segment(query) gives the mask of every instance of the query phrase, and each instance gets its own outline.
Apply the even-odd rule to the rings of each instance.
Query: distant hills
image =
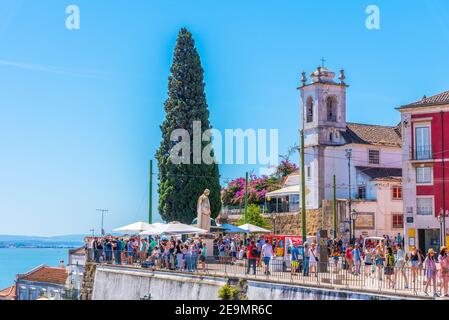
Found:
[[[12,247],[19,248],[55,248],[78,247],[84,245],[84,237],[87,235],[65,235],[48,237],[36,236],[9,235],[8,235],[0,235],[0,248],[8,248]]]

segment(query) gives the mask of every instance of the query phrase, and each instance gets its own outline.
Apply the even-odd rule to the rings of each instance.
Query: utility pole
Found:
[[[97,209],[95,210],[101,212],[101,233],[103,237],[105,235],[104,228],[104,215],[106,212],[107,214],[109,210],[107,209]]]
[[[441,244],[442,242],[442,246],[446,246],[446,208],[445,203],[446,205],[445,190],[446,179],[445,176],[445,171],[444,150],[444,118],[444,113],[442,110],[440,114],[441,116],[441,146],[442,152],[441,156],[442,160],[442,177],[443,175],[442,184],[442,196],[443,202],[442,209],[443,213],[442,228],[442,234],[443,238]]]
[[[352,203],[351,186],[351,164],[350,166],[352,154],[352,149],[346,149],[346,156],[348,160],[348,210],[348,216],[350,223],[350,236],[349,243],[352,244],[352,237],[353,239],[352,230],[352,224],[354,223],[355,225],[355,221],[353,223],[351,218],[352,207]],[[354,228],[354,234],[355,232],[355,226]]]
[[[333,223],[334,235],[334,239],[337,239],[337,208],[336,189],[336,175],[333,175]]]
[[[301,74],[301,85],[298,89],[300,90],[301,94],[302,105],[300,118],[302,123],[302,126],[300,132],[300,148],[301,148],[299,153],[300,157],[300,166],[301,188],[301,205],[302,237],[303,244],[307,239],[307,233],[306,210],[306,206],[305,183],[305,140],[304,136],[305,120],[305,112],[303,92],[301,89],[307,85],[307,78],[304,70]],[[323,63],[324,65],[324,58]]]
[[[307,239],[307,235],[306,208],[305,187],[305,159],[304,161],[305,153],[305,149],[304,128],[304,120],[303,122],[303,127],[301,130],[301,151],[300,155],[301,171],[301,210],[302,216],[301,214],[302,222],[302,238],[303,244]]]
[[[152,224],[152,199],[153,193],[152,189],[153,185],[153,160],[150,160],[150,168],[149,187],[149,223]]]
[[[247,213],[248,195],[248,172],[246,172],[245,184],[245,188],[244,205],[244,217],[245,225],[247,222]]]

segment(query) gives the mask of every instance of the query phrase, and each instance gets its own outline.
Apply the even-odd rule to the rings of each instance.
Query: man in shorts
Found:
[[[262,247],[262,251],[261,256],[263,260],[265,272],[266,275],[270,275],[269,266],[270,260],[273,254],[273,249],[270,243],[269,244],[269,240],[265,240],[265,244]]]
[[[293,243],[293,246],[291,250],[291,274],[294,275],[295,275],[298,267],[299,255],[299,251],[296,243]]]

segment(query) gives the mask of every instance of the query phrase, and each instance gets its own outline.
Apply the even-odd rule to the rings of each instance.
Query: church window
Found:
[[[326,101],[327,113],[327,121],[337,122],[337,106],[336,99],[333,97],[328,97]]]
[[[312,97],[309,97],[307,100],[306,106],[307,120],[308,124],[310,122],[313,122],[313,101]]]

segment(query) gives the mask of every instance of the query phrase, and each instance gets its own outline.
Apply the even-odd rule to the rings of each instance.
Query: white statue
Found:
[[[210,204],[208,197],[209,193],[210,195],[210,190],[206,189],[203,194],[199,197],[197,204],[197,224],[199,228],[207,230],[209,233],[210,229],[210,224],[211,226],[210,219],[211,215]]]

